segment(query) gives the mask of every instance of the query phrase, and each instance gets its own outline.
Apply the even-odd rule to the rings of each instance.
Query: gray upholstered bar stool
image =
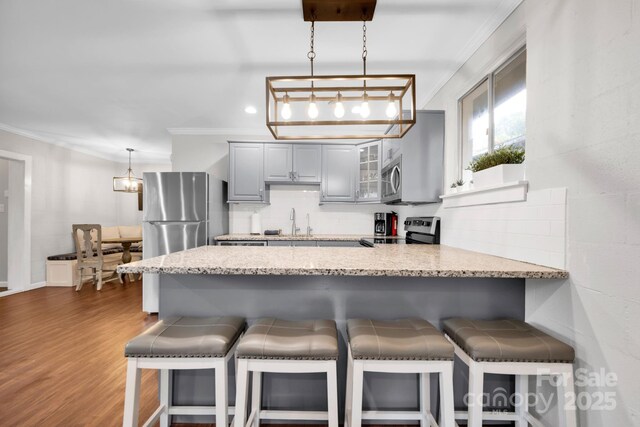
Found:
[[[386,321],[364,319],[350,319],[347,324],[349,344],[345,420],[345,427],[360,427],[363,420],[420,420],[420,427],[454,427],[453,365],[454,348],[436,328],[424,319],[415,318]],[[362,411],[364,372],[407,373],[419,374],[420,378],[419,400],[420,404],[419,411]],[[430,407],[430,376],[433,372],[439,375],[440,405],[440,423],[436,422]]]
[[[264,318],[258,320],[248,328],[237,347],[236,355],[237,369],[236,386],[235,427],[253,426],[258,427],[262,419],[277,420],[313,420],[328,421],[329,427],[338,427],[338,405],[336,364],[338,356],[337,330],[334,320],[285,321],[273,318]],[[263,372],[276,373],[327,373],[327,386],[328,411],[261,410],[262,375]],[[252,380],[251,411],[247,421],[248,380],[251,372]]]
[[[160,405],[143,426],[151,426],[159,419],[161,427],[169,427],[171,415],[215,415],[216,423],[219,427],[228,426],[228,409],[227,404],[228,384],[227,365],[234,352],[235,346],[245,326],[245,319],[238,317],[171,317],[160,321],[132,340],[125,346],[125,355],[128,359],[123,426],[133,427],[138,425],[141,369],[160,369]],[[185,370],[202,369],[215,369],[215,406],[173,406],[172,397],[171,370]]]
[[[559,425],[566,427],[576,427],[576,414],[572,402],[574,390],[573,374],[574,348],[560,341],[522,321],[510,319],[496,320],[473,320],[461,318],[454,318],[443,321],[446,335],[454,345],[456,354],[469,368],[468,412],[456,412],[456,419],[467,420],[468,427],[481,427],[483,422],[488,420],[505,421],[515,421],[517,427],[537,426],[542,424],[528,412],[528,376],[559,376],[558,391]],[[483,412],[483,390],[484,374],[493,374],[514,375],[516,380],[516,411],[512,413],[504,412]]]

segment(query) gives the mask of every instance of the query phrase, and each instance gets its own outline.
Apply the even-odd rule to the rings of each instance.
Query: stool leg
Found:
[[[349,421],[349,427],[361,427],[362,419],[363,382],[363,363],[359,360],[353,360],[351,405],[351,415]]]
[[[260,415],[262,400],[262,372],[256,371],[252,371],[252,394],[251,411],[254,412],[255,410],[255,415],[253,421],[253,427],[260,427]]]
[[[246,421],[246,416],[248,393],[248,361],[245,359],[237,359],[236,393],[234,423],[234,427],[245,427]]]
[[[338,397],[337,376],[336,361],[330,361],[327,372],[327,385],[328,407],[328,427],[338,427]]]
[[[215,369],[215,393],[216,427],[228,427],[229,423],[228,416],[228,382],[227,361],[223,359],[217,365]]]
[[[139,401],[141,377],[140,370],[136,359],[128,359],[125,395],[125,403],[123,421],[123,427],[138,427],[139,409]]]
[[[419,392],[420,406],[420,410],[422,417],[420,421],[420,427],[430,427],[430,422],[428,414],[431,410],[430,380],[430,373],[420,373],[419,375],[420,387]]]
[[[571,370],[563,373],[558,386],[558,396],[559,422],[561,427],[577,427],[577,421],[575,401],[572,397],[573,393],[575,393],[573,374],[573,369],[571,366]]]
[[[352,408],[353,390],[353,359],[349,347],[348,352],[347,372],[346,383],[345,402],[344,425],[345,427],[349,427],[350,417],[351,412]]]
[[[528,375],[515,375],[516,403],[520,400],[521,404],[516,406],[516,414],[518,415],[518,419],[515,423],[515,427],[528,427],[528,423],[526,420],[525,415],[528,411]]]
[[[170,417],[168,412],[169,412],[170,403],[169,399],[170,393],[170,382],[169,377],[172,373],[166,369],[162,369],[160,372],[160,405],[165,408],[163,412],[160,416],[160,427],[170,427],[169,419]]]
[[[468,401],[468,427],[482,427],[483,395],[483,381],[484,373],[481,365],[475,361],[471,361],[469,365],[469,395],[467,399]]]
[[[453,378],[453,361],[451,364],[440,373],[439,380],[440,402],[440,414],[439,427],[455,427],[454,401]]]

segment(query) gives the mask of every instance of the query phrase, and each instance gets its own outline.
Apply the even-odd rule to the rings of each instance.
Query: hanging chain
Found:
[[[366,44],[367,40],[367,36],[366,33],[367,29],[366,24],[366,19],[363,13],[363,24],[362,28],[363,32],[363,38],[362,36],[363,44],[362,56],[363,64],[363,75],[366,76],[366,67],[367,53],[368,53]],[[366,96],[366,79],[364,79],[364,93]]]
[[[314,74],[314,60],[316,56],[315,50],[314,49],[315,27],[315,21],[313,18],[311,22],[310,37],[310,50],[307,55],[307,56],[310,61],[310,65],[311,75],[313,78]],[[312,79],[311,84],[312,89],[314,86],[314,82]]]

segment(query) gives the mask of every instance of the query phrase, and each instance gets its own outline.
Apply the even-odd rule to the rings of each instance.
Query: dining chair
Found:
[[[101,290],[103,282],[103,273],[108,272],[112,272],[113,276],[108,278],[107,282],[116,279],[122,284],[123,282],[121,276],[116,273],[116,268],[119,263],[117,260],[106,260],[111,262],[105,262],[105,257],[102,250],[102,232],[101,225],[97,224],[73,224],[73,235],[76,247],[77,263],[77,267],[79,274],[78,282],[76,286],[76,291],[80,291],[84,283],[83,278],[87,269],[92,271],[91,275],[96,286],[97,290]],[[114,268],[104,268],[109,266]]]

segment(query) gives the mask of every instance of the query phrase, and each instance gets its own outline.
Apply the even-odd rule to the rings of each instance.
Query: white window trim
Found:
[[[465,169],[463,153],[465,141],[463,139],[462,100],[486,81],[488,85],[489,129],[489,152],[493,151],[494,130],[493,115],[493,76],[509,64],[522,52],[526,50],[526,39],[523,37],[514,43],[514,48],[509,49],[489,66],[485,71],[480,78],[469,80],[469,86],[475,79],[476,83],[458,97],[457,106],[458,155],[458,179],[461,179]]]

